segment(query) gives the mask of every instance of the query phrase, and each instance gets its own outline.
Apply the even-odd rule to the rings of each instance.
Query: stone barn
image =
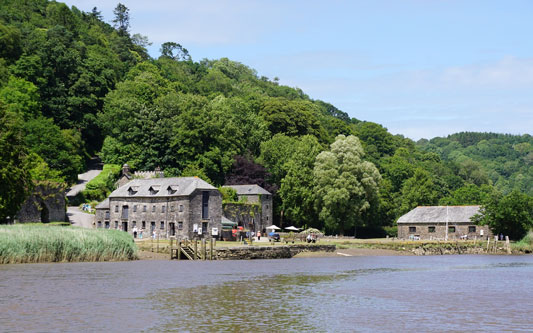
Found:
[[[470,239],[479,238],[485,239],[492,235],[488,226],[480,226],[471,221],[472,217],[479,213],[480,206],[419,206],[399,218],[397,222],[398,228],[398,238],[403,239],[419,239],[428,240],[437,239],[442,240],[447,239],[451,240],[460,239]]]
[[[155,231],[161,237],[176,236],[182,239],[191,239],[195,237],[210,237],[215,230],[219,236],[222,229],[221,221],[222,213],[222,198],[218,189],[197,177],[174,177],[170,178],[133,179],[113,192],[105,200],[96,206],[95,224],[96,228],[111,228],[133,233],[134,226],[138,231],[143,228],[143,236],[148,237]]]
[[[224,208],[224,213],[227,218],[238,223],[250,229],[255,232],[260,231],[264,234],[266,233],[266,227],[272,224],[273,209],[272,204],[272,194],[258,185],[254,184],[250,185],[227,185],[223,186],[233,188],[236,192],[239,200],[245,199],[247,204],[258,204],[256,209],[237,204],[226,204]],[[247,211],[251,214],[246,214]]]

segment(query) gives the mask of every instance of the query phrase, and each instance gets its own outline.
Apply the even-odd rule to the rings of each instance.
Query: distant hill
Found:
[[[483,171],[478,177],[489,179],[491,183],[503,192],[508,193],[514,189],[533,196],[533,138],[530,134],[517,135],[490,133],[462,132],[444,138],[440,137],[429,140],[421,140],[416,144],[424,151],[437,153],[444,161],[451,161],[464,166],[477,166]]]

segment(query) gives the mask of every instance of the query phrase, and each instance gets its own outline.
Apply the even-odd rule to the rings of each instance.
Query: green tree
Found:
[[[161,52],[162,57],[167,57],[177,61],[189,61],[191,60],[191,56],[189,54],[188,50],[183,47],[179,44],[174,42],[166,42],[161,45],[160,53]]]
[[[420,205],[435,205],[438,203],[439,195],[438,188],[433,181],[431,175],[426,171],[421,168],[417,168],[414,173],[413,177],[409,178],[404,184],[401,191],[402,203],[399,211],[403,214]]]
[[[321,229],[324,226],[319,224],[318,217],[314,205],[315,198],[314,191],[314,181],[313,172],[316,156],[320,153],[321,149],[317,139],[313,136],[307,136],[303,137],[296,141],[292,158],[286,162],[285,168],[288,172],[281,182],[281,187],[279,193],[282,203],[283,217],[289,221],[294,225],[303,227],[304,226],[313,227]]]
[[[26,198],[28,192],[31,186],[31,177],[29,171],[26,166],[27,152],[24,145],[22,125],[21,121],[17,115],[6,111],[0,102],[0,199],[0,223],[5,223],[8,216],[13,218]]]
[[[381,177],[375,165],[370,162],[363,160],[365,154],[359,139],[354,136],[339,135],[331,146],[330,151],[324,151],[317,156],[314,169],[315,184],[314,189],[316,197],[316,206],[319,212],[320,219],[325,222],[326,230],[344,235],[345,231],[362,224],[362,214],[377,202],[378,187]]]
[[[524,237],[533,227],[533,198],[526,195],[515,190],[503,197],[498,194],[493,194],[489,202],[482,206],[479,216],[474,217],[479,224],[488,224],[494,233],[507,235],[514,240],[518,240]]]
[[[115,27],[119,32],[119,34],[123,35],[127,35],[128,33],[130,17],[129,16],[129,10],[126,6],[119,2],[113,11],[114,17],[113,22]]]

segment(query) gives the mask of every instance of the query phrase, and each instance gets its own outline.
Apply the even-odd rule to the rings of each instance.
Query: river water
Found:
[[[335,332],[372,331],[533,331],[533,256],[433,256],[301,258],[281,260],[231,261],[142,261],[130,262],[6,265],[0,266],[0,332],[77,332],[81,331],[104,332],[167,332],[240,331],[244,332],[301,331]]]

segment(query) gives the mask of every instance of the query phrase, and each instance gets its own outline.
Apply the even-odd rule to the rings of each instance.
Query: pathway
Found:
[[[90,214],[82,211],[78,207],[74,206],[69,206],[67,209],[67,214],[68,220],[73,224],[71,225],[87,228],[93,228],[94,214]]]

